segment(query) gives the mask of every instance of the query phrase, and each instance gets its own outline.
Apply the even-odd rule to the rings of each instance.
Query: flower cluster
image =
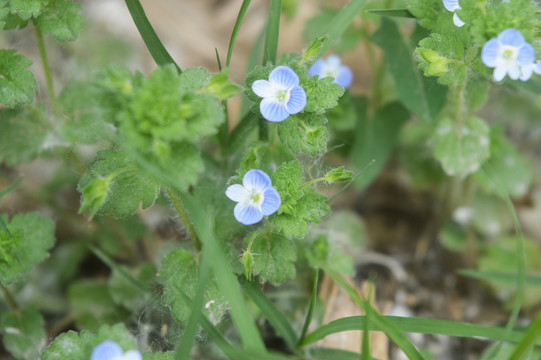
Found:
[[[315,63],[311,67],[308,72],[310,77],[318,75],[320,77],[318,78],[331,77],[335,78],[333,82],[338,84],[345,88],[349,87],[351,85],[353,78],[353,73],[351,69],[347,66],[341,64],[340,58],[336,55],[331,55],[325,59],[320,59]]]
[[[280,122],[288,118],[289,115],[298,113],[303,110],[307,102],[306,92],[303,88],[299,86],[299,79],[296,73],[290,68],[286,66],[278,66],[269,74],[269,80],[257,80],[253,82],[252,89],[256,95],[263,98],[260,104],[260,110],[263,117],[267,120],[273,122]]]
[[[454,23],[457,27],[461,27],[466,24],[458,17],[458,16],[455,11],[461,9],[461,8],[459,4],[459,0],[443,0],[444,7],[449,11],[454,13],[453,17],[453,21]]]
[[[140,352],[136,350],[131,350],[123,353],[122,348],[115,342],[110,340],[106,340],[97,345],[92,352],[90,360],[142,360],[142,356]]]
[[[226,191],[226,196],[238,203],[234,209],[234,215],[237,221],[245,225],[249,225],[257,223],[262,220],[263,216],[272,214],[277,211],[281,204],[281,198],[276,189],[272,187],[271,178],[264,172],[257,169],[251,169],[243,176],[243,185],[235,184],[228,187]]]
[[[515,29],[511,28],[503,31],[494,39],[489,40],[483,47],[481,55],[481,59],[485,65],[494,69],[493,77],[495,81],[500,81],[507,75],[514,80],[519,79],[525,81],[531,77],[533,72],[537,73],[541,73],[541,66],[540,62],[535,60],[535,52],[533,46],[526,41],[521,33]]]

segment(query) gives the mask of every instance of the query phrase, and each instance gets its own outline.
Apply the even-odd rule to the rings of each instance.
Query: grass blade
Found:
[[[403,333],[401,329],[385,317],[379,314],[367,301],[362,299],[354,288],[339,275],[328,268],[324,268],[325,271],[333,280],[337,284],[345,291],[353,302],[358,306],[363,309],[365,313],[370,315],[371,320],[370,325],[376,326],[388,336],[407,355],[409,359],[418,360],[422,360],[424,359],[415,346]],[[364,330],[364,325],[363,323],[359,330]]]
[[[320,360],[358,360],[361,355],[360,354],[344,350],[329,348],[314,348],[310,350],[311,359]],[[376,360],[375,358],[369,357],[370,360]]]
[[[387,16],[391,17],[410,18],[415,18],[415,16],[407,9],[371,9],[373,10],[368,10],[365,12],[375,15]]]
[[[316,269],[314,282],[312,294],[308,310],[303,327],[300,339],[299,340],[297,345],[298,347],[302,344],[303,340],[306,335],[313,316],[313,312],[316,305],[317,299],[317,291],[319,279],[319,269]]]
[[[143,8],[138,0],[125,0],[127,6],[137,28],[146,46],[156,63],[160,66],[172,64],[176,67],[179,73],[181,73],[181,69],[175,62],[162,43],[155,32],[146,15]]]
[[[534,344],[536,341],[536,339],[540,339],[541,331],[541,311],[535,320],[528,328],[523,338],[517,346],[510,360],[520,360],[524,358],[524,357]]]
[[[22,180],[22,177],[20,177],[13,183],[5,189],[1,191],[0,192],[0,199],[8,194],[14,190],[18,187]]]
[[[470,270],[466,269],[461,269],[459,273],[466,276],[482,280],[496,282],[507,285],[512,285],[517,284],[518,279],[518,275],[515,273],[486,272],[482,271]],[[541,276],[530,274],[525,275],[525,285],[535,287],[541,287]]]
[[[269,62],[274,64],[276,60],[278,43],[279,33],[280,20],[282,4],[282,0],[271,0],[268,19],[267,22],[265,40],[262,65],[265,65]]]
[[[243,20],[247,11],[248,8],[251,2],[251,0],[244,0],[239,11],[230,39],[226,61],[226,67],[229,67],[234,45]]]
[[[388,316],[383,316],[388,323],[391,323],[403,332],[411,333],[434,334],[459,337],[482,338],[493,340],[503,340],[517,343],[521,341],[524,335],[524,331],[512,330],[508,335],[505,328],[488,326],[459,322],[444,320],[422,318],[410,317],[411,318]],[[339,332],[364,329],[366,319],[365,316],[353,316],[336,320],[322,326],[306,336],[304,343],[306,345],[313,343],[322,339],[329,335]],[[384,331],[380,325],[371,320],[369,328],[372,331]],[[541,345],[541,339],[537,339],[535,345]]]
[[[285,317],[274,305],[257,285],[249,281],[243,277],[240,278],[241,285],[245,291],[245,292],[258,307],[266,318],[276,331],[284,340],[292,351],[295,349],[297,342],[297,337],[293,329],[288,321]]]

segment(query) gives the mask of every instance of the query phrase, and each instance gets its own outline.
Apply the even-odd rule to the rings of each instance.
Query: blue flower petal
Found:
[[[324,62],[322,59],[320,59],[314,63],[310,68],[308,72],[309,77],[319,75],[322,73]]]
[[[263,117],[267,120],[273,122],[279,122],[285,120],[290,114],[287,112],[285,104],[278,103],[274,101],[270,98],[264,98],[260,104],[260,110]]]
[[[500,43],[504,45],[507,45],[519,47],[523,45],[525,42],[523,35],[517,30],[513,28],[511,28],[503,31],[499,34],[497,38]]]
[[[120,346],[115,342],[110,340],[106,340],[97,345],[92,352],[90,360],[112,360],[114,357],[121,356],[123,352]]]
[[[233,185],[232,185],[227,188],[225,193],[228,198],[236,202],[240,202],[245,200],[249,195],[249,193],[245,188],[245,187],[239,184],[235,184]]]
[[[264,200],[261,206],[261,213],[264,215],[270,215],[277,211],[281,204],[281,198],[278,192],[274,188],[270,187],[264,192]]]
[[[498,67],[496,67],[493,74],[493,77],[495,81],[499,81],[503,80],[503,79],[507,73],[508,69],[506,67],[500,66]]]
[[[251,225],[256,223],[262,220],[263,215],[257,207],[244,205],[243,203],[238,203],[234,209],[234,215],[237,221],[245,225]],[[93,360],[95,359],[90,359]]]
[[[524,43],[524,45],[519,49],[518,58],[518,64],[521,65],[525,65],[533,63],[535,60],[535,51],[532,45],[528,43]]]
[[[453,16],[453,21],[456,27],[461,27],[465,25],[465,22],[461,20],[457,14],[455,12]]]
[[[517,64],[517,66],[512,66],[508,68],[508,73],[509,77],[513,80],[515,80],[519,79],[520,75],[520,68]]]
[[[262,192],[267,188],[272,186],[270,177],[264,172],[260,170],[256,169],[251,169],[244,175],[243,179],[243,183],[244,187],[249,188],[254,188],[259,190]]]
[[[296,86],[291,89],[290,94],[290,98],[288,102],[285,107],[287,112],[290,114],[295,114],[303,110],[307,103],[307,97],[305,92],[303,88],[299,86]]]
[[[275,88],[269,81],[265,80],[255,80],[252,85],[252,89],[256,95],[263,98],[273,96],[275,92]]]
[[[142,360],[142,356],[140,352],[136,350],[132,350],[127,352],[123,355],[122,360]]]
[[[327,57],[325,61],[327,66],[333,68],[339,68],[341,64],[341,60],[339,56],[335,54],[332,54]]]
[[[443,0],[443,4],[445,8],[449,11],[453,12],[457,10],[458,9],[460,9],[459,2],[458,0]]]
[[[344,66],[341,66],[335,79],[334,82],[340,85],[345,88],[349,87],[351,85],[353,78],[353,74],[352,70],[348,67],[343,65]]]
[[[286,66],[278,66],[271,72],[269,76],[269,80],[271,83],[279,85],[285,88],[290,89],[295,86],[299,85],[299,79],[296,73],[290,68]]]
[[[495,39],[491,39],[484,45],[482,50],[481,57],[482,60],[485,65],[489,67],[495,67],[498,57],[500,46],[499,42]]]

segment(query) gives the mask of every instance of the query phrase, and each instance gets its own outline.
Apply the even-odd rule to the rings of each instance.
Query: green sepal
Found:
[[[322,47],[325,42],[330,37],[327,35],[323,36],[317,37],[309,44],[308,44],[307,48],[303,51],[301,63],[305,63],[310,64],[315,58],[319,53]]]
[[[210,93],[216,96],[221,99],[226,99],[235,95],[243,90],[241,86],[230,81],[229,80],[229,69],[225,68],[219,73],[212,76],[208,85],[202,92]]]
[[[327,173],[324,178],[326,182],[332,183],[336,183],[348,181],[352,179],[354,174],[352,171],[345,170],[343,165],[340,167],[332,170]]]
[[[247,279],[251,281],[252,280],[252,276],[254,265],[254,254],[250,251],[244,251],[242,255],[241,260],[244,275]]]

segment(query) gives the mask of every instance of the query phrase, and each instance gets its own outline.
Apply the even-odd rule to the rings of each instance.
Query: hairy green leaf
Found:
[[[6,50],[0,49],[0,103],[8,107],[14,107],[19,105],[32,103],[34,98],[34,92],[37,88],[37,83],[32,72],[25,69],[33,64],[30,60],[22,55],[16,55],[17,50]]]
[[[327,120],[324,115],[315,115],[301,114],[298,116],[289,116],[286,120],[282,122],[278,128],[278,133],[281,141],[290,148],[293,153],[298,154],[302,151],[307,154],[313,156],[327,152],[327,142],[329,137],[329,133],[326,126]]]
[[[46,344],[46,334],[44,328],[44,319],[38,310],[34,308],[26,308],[19,312],[14,311],[3,313],[1,317],[0,332],[3,333],[3,341],[4,345],[14,358],[18,360],[33,360],[38,358],[41,350]]]
[[[48,0],[46,5],[42,10],[41,14],[36,19],[36,24],[44,34],[51,34],[57,41],[72,41],[77,38],[82,26],[82,17],[80,13],[82,9],[81,5],[71,0]]]

